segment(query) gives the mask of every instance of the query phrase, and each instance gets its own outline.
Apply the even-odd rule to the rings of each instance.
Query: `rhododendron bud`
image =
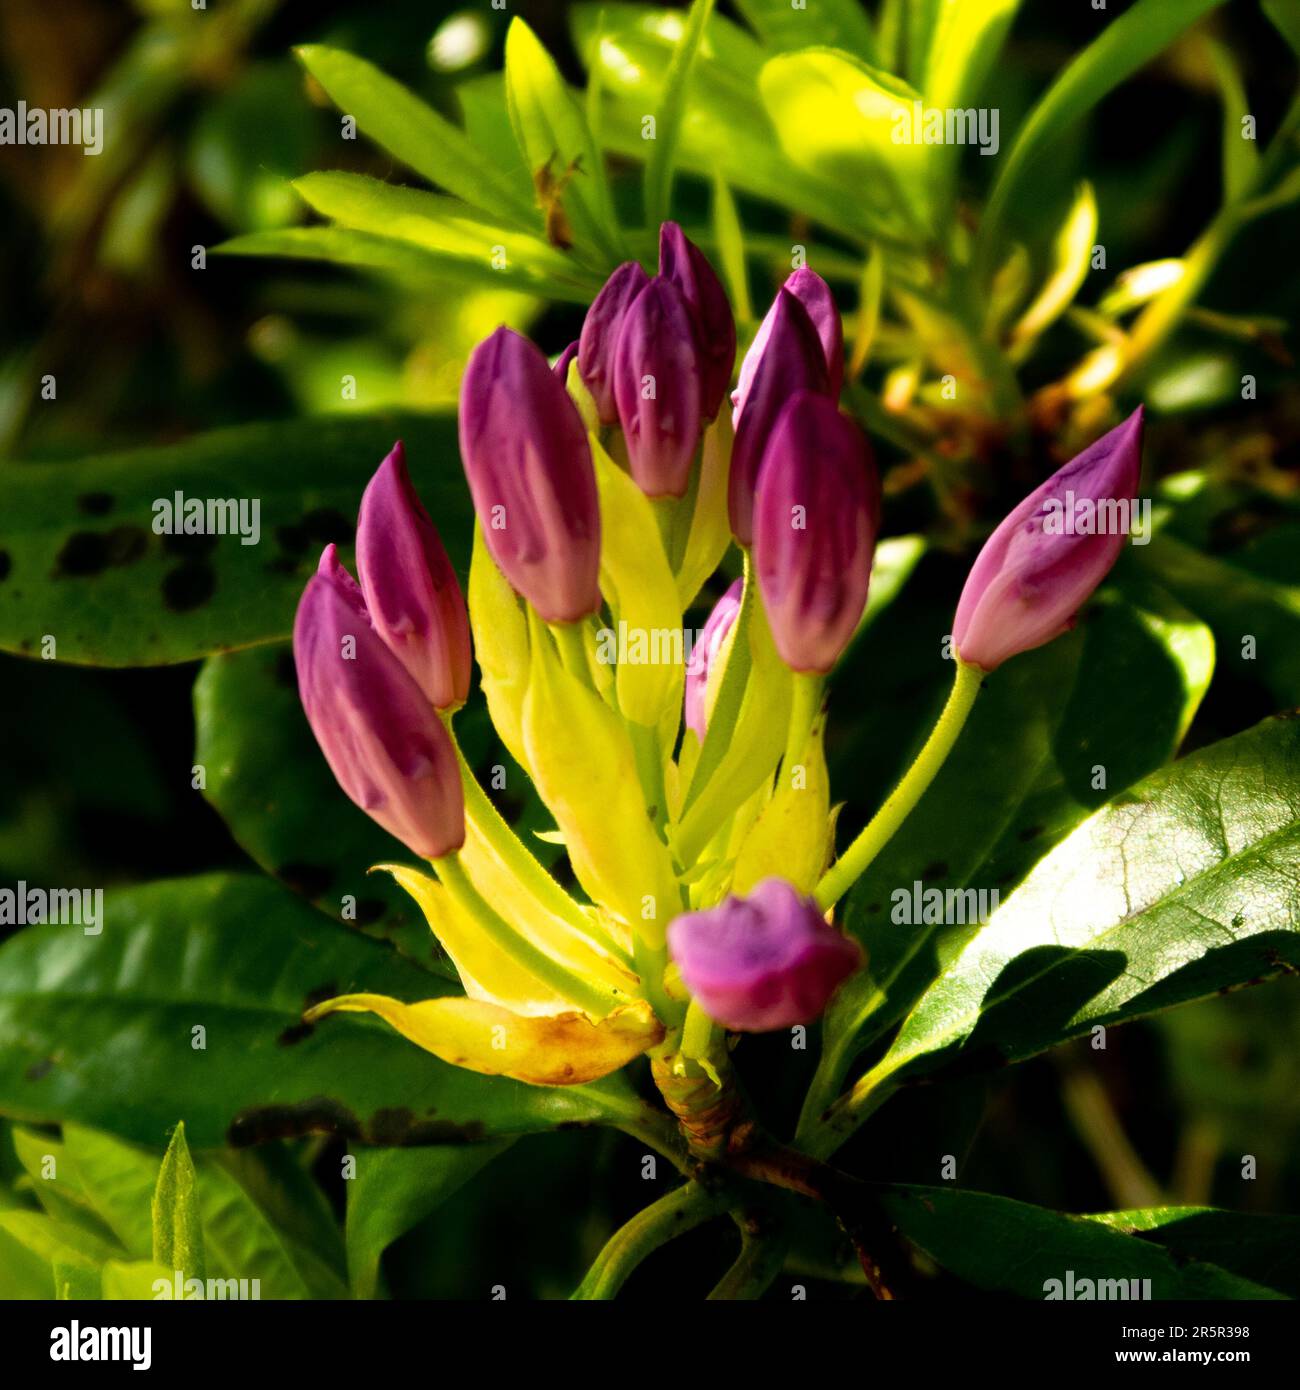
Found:
[[[879,481],[862,434],[828,397],[805,389],[791,398],[782,412],[762,457],[753,512],[755,571],[775,644],[783,660],[795,671],[825,673],[835,664],[854,632],[865,605],[880,514]]]
[[[588,440],[576,406],[536,345],[503,326],[474,350],[467,366],[460,397],[459,430],[462,459],[487,547],[506,577],[544,619],[554,622],[573,622],[599,609],[600,522],[595,478]]]
[[[1127,420],[1103,436],[1049,478],[1008,515],[987,540],[967,577],[954,620],[953,639],[961,660],[989,672],[1011,657],[1042,645],[1070,627],[1079,608],[1103,580],[1117,559],[1131,524],[1140,472],[1144,408],[1140,407]]]
[[[684,715],[686,724],[703,742],[707,725],[707,693],[709,678],[715,667],[723,644],[739,613],[741,605],[743,581],[737,579],[714,607],[696,641],[686,668]]]
[[[580,340],[574,340],[561,352],[552,368],[553,373],[561,383],[567,385],[570,365],[578,356],[580,345]]]
[[[587,312],[579,339],[578,360],[580,373],[595,402],[601,423],[608,426],[619,418],[614,393],[615,353],[619,335],[627,310],[650,281],[639,262],[625,262],[611,274]]]
[[[370,624],[359,588],[340,566],[333,546],[329,547],[300,601],[294,627],[294,652],[300,696],[309,724],[341,788],[361,809],[418,855],[438,859],[463,845],[465,828],[461,778],[451,738],[415,680]]]
[[[769,878],[760,883],[746,898],[730,897],[713,909],[680,915],[668,928],[669,947],[688,989],[710,1016],[734,1031],[769,1031],[810,1022],[821,1014],[838,985],[857,968],[862,958],[859,946],[827,923],[811,898],[802,896],[784,879]]]
[[[659,275],[676,285],[686,302],[694,327],[701,368],[701,415],[706,420],[712,420],[726,396],[735,365],[736,337],[734,320],[724,288],[705,256],[684,234],[678,224],[667,221],[660,226]]]
[[[783,288],[798,299],[807,312],[822,345],[828,376],[828,391],[832,398],[838,398],[843,376],[844,350],[841,318],[828,285],[817,273],[807,268],[799,268],[786,279]],[[741,364],[736,391],[732,392],[733,428],[737,426],[757,368],[769,341],[778,296],[764,318]]]
[[[626,312],[615,351],[614,394],[626,442],[630,473],[649,497],[681,496],[686,492],[701,426],[700,368],[690,317],[683,296],[671,282],[658,276],[644,288]]]
[[[410,481],[400,440],[380,465],[362,497],[356,539],[357,568],[370,619],[377,633],[398,657],[437,709],[462,704],[468,695],[471,670],[471,644],[469,624],[461,589],[439,536]]]
[[[729,484],[729,514],[733,533],[742,545],[748,546],[753,540],[753,501],[763,451],[783,409],[792,394],[805,388],[828,396],[829,383],[824,352],[808,312],[794,295],[784,288],[779,291],[771,313],[771,324],[767,344],[755,369],[739,422],[733,448]]]

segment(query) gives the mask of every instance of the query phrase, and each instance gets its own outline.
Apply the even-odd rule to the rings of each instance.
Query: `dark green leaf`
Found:
[[[404,438],[413,479],[456,564],[466,567],[473,522],[469,496],[457,463],[454,422],[449,416],[396,413],[243,427],[211,433],[186,443],[64,463],[11,465],[7,470],[5,511],[0,517],[0,546],[10,559],[0,587],[0,649],[40,657],[45,637],[55,639],[57,659],[112,666],[168,664],[289,637],[298,598],[327,541],[350,542],[364,485],[397,438]],[[166,535],[153,532],[154,521],[179,490],[186,500],[230,499],[259,502],[260,542],[245,546],[239,534]]]
[[[1064,1287],[1072,1276],[1078,1299],[1080,1280],[1094,1281],[1092,1296],[1119,1299],[1148,1297],[1142,1289],[1123,1288],[1114,1281],[1149,1280],[1151,1299],[1269,1299],[1284,1295],[1212,1263],[1110,1230],[1098,1219],[1063,1214],[993,1195],[943,1188],[898,1186],[883,1190],[882,1203],[902,1233],[943,1267],[974,1287],[1036,1300],[1065,1296],[1065,1290],[1053,1291],[1048,1282],[1056,1279]]]
[[[507,1146],[504,1142],[455,1147],[437,1146],[421,1149],[368,1149],[355,1154],[356,1172],[348,1183],[346,1234],[349,1274],[354,1297],[368,1299],[377,1296],[380,1260],[385,1249],[440,1206]]]

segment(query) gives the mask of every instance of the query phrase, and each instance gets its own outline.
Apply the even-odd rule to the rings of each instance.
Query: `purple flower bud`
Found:
[[[570,365],[578,355],[580,346],[579,340],[574,340],[561,352],[553,366],[552,370],[561,384],[567,386]]]
[[[782,287],[773,306],[768,342],[755,367],[734,441],[729,478],[729,510],[732,532],[743,546],[752,543],[754,493],[762,455],[784,406],[793,393],[807,388],[827,397],[829,384],[823,348],[808,312],[794,295]]]
[[[421,857],[438,858],[461,846],[465,835],[463,795],[456,757],[448,733],[415,680],[370,625],[359,588],[338,562],[334,547],[329,546],[300,601],[294,625],[294,653],[301,701],[314,735],[343,791],[381,826]]]
[[[601,423],[608,426],[619,418],[614,393],[615,353],[619,335],[627,310],[650,281],[639,262],[625,262],[612,273],[590,307],[584,320],[579,343],[579,369],[585,384],[592,395]]]
[[[1109,572],[1121,550],[1131,522],[1140,473],[1144,410],[1140,408],[1050,477],[1007,516],[987,540],[967,577],[954,619],[953,638],[961,660],[991,672],[1008,658],[1046,643],[1072,626],[1076,613]],[[1092,520],[1079,525],[1083,512]]]
[[[833,400],[838,398],[843,376],[844,350],[841,318],[828,285],[819,275],[805,267],[791,273],[782,287],[797,298],[806,310],[822,345],[828,376],[828,391]],[[754,374],[769,341],[777,300],[774,300],[741,364],[736,391],[732,391],[733,429],[738,426],[742,410],[752,384]]]
[[[835,664],[853,634],[865,606],[880,515],[880,488],[877,474],[861,431],[827,397],[806,389],[795,394],[785,406],[763,454],[754,506],[754,567],[775,644],[785,663],[795,671],[826,673]]]
[[[614,395],[626,442],[631,475],[649,497],[681,496],[686,492],[701,427],[700,404],[701,378],[693,331],[685,300],[671,281],[655,276],[626,310],[614,357]]]
[[[734,320],[724,288],[705,256],[684,234],[678,224],[667,221],[660,226],[659,274],[676,285],[686,302],[693,322],[701,367],[701,416],[708,422],[714,418],[727,393],[735,366],[736,336]]]
[[[721,648],[739,613],[744,582],[737,578],[713,608],[693,648],[686,667],[684,706],[685,722],[703,742],[707,725],[706,694],[710,674],[717,661]]]
[[[599,609],[600,520],[594,469],[587,437],[576,406],[535,345],[503,325],[470,355],[461,389],[459,427],[462,460],[488,550],[508,580],[546,621],[570,623]]]
[[[771,878],[759,883],[746,898],[730,897],[713,909],[678,916],[668,929],[669,946],[686,985],[710,1016],[734,1031],[763,1032],[810,1022],[821,1014],[836,988],[862,961],[859,945],[828,924],[812,899],[803,897],[785,880]]]
[[[357,565],[366,606],[376,632],[398,657],[436,708],[444,708],[465,702],[471,675],[471,639],[467,613],[458,580],[438,535],[410,481],[400,440],[381,464],[362,497],[356,540]]]

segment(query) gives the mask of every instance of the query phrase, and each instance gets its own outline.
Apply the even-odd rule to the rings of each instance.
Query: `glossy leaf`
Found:
[[[1275,975],[1300,965],[1297,883],[1300,879],[1300,722],[1281,717],[1199,751],[1146,779],[1089,818],[1035,868],[1008,901],[952,954],[945,969],[906,1019],[890,1050],[870,1075],[869,1086],[942,1060],[1020,1059],[1101,1024],[1110,1024]]]

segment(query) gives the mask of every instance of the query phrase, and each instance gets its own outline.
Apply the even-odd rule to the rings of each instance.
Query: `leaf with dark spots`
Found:
[[[114,666],[169,665],[288,638],[301,590],[324,544],[350,540],[364,486],[397,437],[404,438],[412,479],[462,574],[467,566],[473,518],[469,494],[458,466],[454,416],[397,413],[290,421],[218,431],[182,443],[65,463],[9,464],[0,521],[0,550],[26,583],[0,585],[0,650],[33,652],[47,632],[59,634],[59,660]],[[179,492],[192,499],[260,499],[261,537],[257,545],[243,545],[242,537],[205,534],[154,536],[154,502]],[[99,497],[110,498],[115,530],[97,530],[87,524]],[[284,527],[301,548],[291,550],[275,541]]]
[[[111,511],[115,501],[111,494],[100,491],[86,492],[77,498],[78,509],[86,515],[99,516],[107,515]]]
[[[312,900],[323,896],[334,880],[334,873],[326,866],[292,862],[281,865],[274,873],[295,891]]]
[[[629,1084],[619,1077],[575,1088],[538,1088],[447,1066],[380,1023],[351,1018],[288,1043],[283,1036],[300,1023],[303,1001],[318,990],[376,992],[415,1002],[452,989],[382,944],[335,924],[266,877],[215,875],[105,891],[105,933],[89,938],[78,925],[28,927],[0,946],[0,1111],[41,1123],[82,1124],[161,1150],[179,1114],[195,1149],[311,1133],[332,1133],[372,1144],[380,1133],[406,1144],[461,1142],[546,1130],[563,1121],[616,1119],[636,1104]]]
[[[164,603],[168,610],[177,613],[189,612],[202,606],[210,600],[216,589],[216,573],[210,565],[197,562],[187,562],[166,573],[162,582],[162,591]]]
[[[305,1022],[301,1022],[284,1028],[276,1039],[281,1046],[292,1046],[308,1037],[312,1036],[315,1030],[315,1025]]]

